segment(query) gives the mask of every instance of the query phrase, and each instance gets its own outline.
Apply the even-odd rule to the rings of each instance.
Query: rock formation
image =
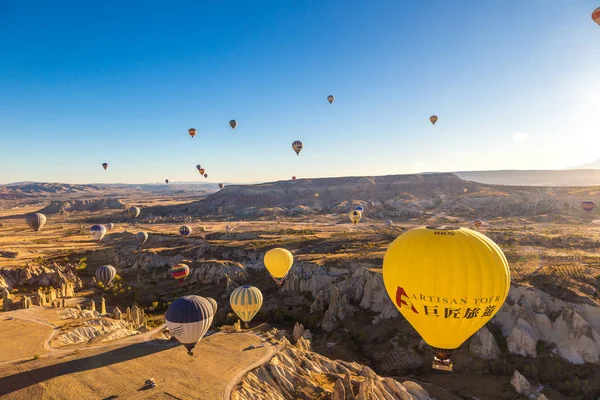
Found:
[[[529,395],[532,391],[531,386],[528,380],[521,374],[516,370],[515,371],[510,381],[511,384],[517,393],[525,395]]]
[[[499,347],[494,337],[485,326],[482,328],[473,335],[469,348],[470,353],[480,358],[489,360],[496,359],[500,356],[501,352]]]

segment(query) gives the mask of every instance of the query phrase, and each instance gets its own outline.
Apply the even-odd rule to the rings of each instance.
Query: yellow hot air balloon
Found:
[[[283,281],[286,277],[293,264],[293,256],[287,249],[281,248],[276,248],[268,251],[264,257],[264,263],[267,270],[278,285],[281,285]]]
[[[248,323],[256,316],[263,304],[263,296],[261,292],[258,288],[251,286],[245,285],[237,288],[230,294],[230,304],[233,310],[244,323],[247,329],[248,327]]]
[[[349,213],[349,218],[354,225],[358,225],[357,224],[360,220],[362,216],[362,214],[361,212],[357,210],[354,210]]]
[[[430,117],[430,121],[434,126],[437,121],[438,121],[438,117],[436,115],[433,115]]]
[[[394,240],[385,253],[383,264],[383,279],[388,295],[401,313],[433,350],[435,355],[433,368],[452,371],[452,364],[449,358],[451,353],[489,321],[503,305],[510,287],[510,272],[508,263],[501,249],[488,237],[470,229],[438,226],[416,228],[401,235]]]

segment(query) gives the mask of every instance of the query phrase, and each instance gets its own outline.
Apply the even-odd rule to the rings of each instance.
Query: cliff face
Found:
[[[283,181],[253,185],[230,185],[203,200],[182,205],[145,208],[145,218],[188,216],[224,216],[233,215],[238,218],[274,218],[278,216],[297,216],[326,213],[341,214],[345,221],[346,214],[353,206],[360,205],[367,209],[369,218],[390,218],[407,219],[434,214],[450,213],[454,216],[473,217],[476,213],[479,218],[491,216],[530,216],[551,213],[569,213],[573,210],[579,211],[582,196],[599,202],[598,194],[593,188],[580,190],[572,194],[569,188],[497,186],[466,181],[453,174],[436,174],[308,179],[301,179],[294,181]]]
[[[336,360],[332,360],[310,351],[310,342],[301,337],[293,347],[285,337],[279,342],[283,348],[268,362],[246,374],[232,395],[232,400],[275,400],[298,399],[364,400],[430,400],[431,398],[425,389],[413,382],[409,381],[403,384],[391,378],[382,378],[367,366]],[[272,337],[272,332],[266,335]]]
[[[106,209],[119,209],[124,210],[126,205],[117,199],[107,198],[109,199],[81,200],[59,201],[52,201],[51,204],[39,211],[44,214],[51,214],[64,213],[78,211],[98,211]]]

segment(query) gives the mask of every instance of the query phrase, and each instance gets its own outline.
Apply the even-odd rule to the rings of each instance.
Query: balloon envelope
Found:
[[[140,215],[141,211],[141,209],[137,207],[131,207],[128,209],[128,213],[131,217],[136,218]]]
[[[181,226],[179,229],[179,230],[180,235],[186,238],[193,232],[192,228],[189,226]]]
[[[221,189],[225,186],[221,183],[218,184],[220,185],[218,185],[220,189]]]
[[[383,264],[383,278],[387,293],[400,312],[433,349],[437,359],[447,360],[452,350],[456,349],[490,320],[502,306],[510,288],[510,272],[508,263],[501,249],[489,238],[475,231],[463,228],[443,227],[419,227],[406,232],[395,239],[385,253]]]
[[[237,125],[237,121],[235,120],[231,120],[229,123],[232,129],[235,129]]]
[[[212,323],[215,312],[214,303],[203,297],[194,295],[180,297],[172,303],[167,310],[165,316],[167,326],[175,338],[187,348],[188,354],[193,355],[192,351],[195,346],[206,333]]]
[[[252,320],[259,311],[263,303],[263,296],[260,290],[256,287],[245,285],[237,288],[230,294],[230,304],[233,310],[244,323],[246,324]]]
[[[204,175],[205,171],[205,169],[203,168],[199,168],[198,170],[201,175]]]
[[[592,201],[582,201],[581,205],[583,210],[587,212],[588,212],[592,211],[595,207],[596,206],[594,202]]]
[[[90,229],[90,233],[93,239],[99,242],[102,240],[105,235],[107,231],[106,227],[103,225],[93,225]]]
[[[142,245],[147,241],[149,236],[148,235],[146,232],[138,232],[136,235],[136,239],[137,239],[139,244]]]
[[[434,126],[437,121],[438,121],[438,117],[436,115],[433,115],[430,117],[430,121]]]
[[[44,214],[38,213],[32,213],[26,215],[25,220],[26,224],[33,230],[37,232],[38,231],[42,229],[42,228],[45,224],[47,220],[46,216]]]
[[[114,223],[110,223],[106,225],[106,226],[109,231],[113,229],[114,227]]]
[[[196,134],[197,130],[194,128],[190,128],[188,131],[189,135],[193,138]]]
[[[109,265],[104,265],[97,268],[95,274],[96,280],[101,283],[106,287],[108,287],[116,276],[116,270],[113,266]]]
[[[599,7],[595,9],[592,14],[592,18],[596,23],[600,25],[600,7]]]
[[[274,248],[267,252],[264,257],[264,263],[266,268],[277,284],[281,284],[286,277],[293,264],[293,256],[287,249],[281,248]]]
[[[357,206],[353,209],[360,212],[362,212],[360,213],[364,212],[364,208],[361,206]]]
[[[361,212],[357,210],[354,210],[349,213],[349,218],[351,222],[355,225],[359,222],[362,217],[362,213]]]
[[[331,105],[334,102],[335,98],[333,95],[329,95],[327,98],[328,101]]]
[[[296,152],[298,156],[300,152],[303,148],[303,145],[301,141],[295,141],[292,143],[292,147],[295,152]]]
[[[107,163],[103,163],[102,166],[106,171],[108,167],[108,164]]]
[[[169,271],[173,277],[174,278],[181,284],[182,282],[186,280],[189,275],[190,271],[190,269],[186,264],[180,263],[172,267]]]
[[[475,220],[473,224],[476,228],[480,228],[478,227],[482,226],[483,222],[480,220]]]

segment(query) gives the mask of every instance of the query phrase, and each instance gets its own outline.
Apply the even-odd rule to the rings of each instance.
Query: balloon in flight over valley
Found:
[[[480,220],[476,220],[473,222],[473,226],[474,224],[475,228],[477,228],[481,227],[483,224],[484,223]]]
[[[186,280],[190,273],[190,268],[186,264],[180,263],[172,267],[169,271],[173,278],[174,278],[178,281],[180,285]]]
[[[179,298],[172,303],[167,310],[165,316],[166,323],[169,330],[176,339],[185,346],[190,356],[194,354],[192,351],[195,346],[206,333],[214,319],[216,302],[200,296],[194,295],[190,295]]]
[[[278,285],[281,285],[287,276],[293,264],[293,255],[287,249],[281,248],[274,248],[267,252],[264,257],[264,263],[267,270]]]
[[[114,226],[114,223],[110,223],[106,225],[105,225],[109,231],[113,230]]]
[[[145,232],[141,231],[136,234],[136,238],[138,242],[140,245],[141,247],[148,239],[149,235]]]
[[[450,354],[491,319],[502,306],[510,288],[510,270],[507,260],[502,251],[492,240],[480,233],[469,229],[441,226],[415,228],[397,237],[388,248],[384,256],[383,267],[383,278],[387,293],[400,312],[432,349],[435,356],[433,365],[435,369],[451,371]]]
[[[116,276],[116,270],[113,266],[109,265],[104,265],[97,268],[95,274],[96,280],[101,283],[106,287],[108,287]]]
[[[300,152],[303,148],[303,145],[301,141],[295,141],[292,143],[292,147],[294,151],[295,151],[298,156]]]
[[[218,187],[220,188],[218,189],[223,189],[224,186],[223,183],[219,183]]]
[[[263,303],[263,296],[260,290],[253,286],[244,285],[237,288],[230,294],[230,304],[233,310],[248,328],[248,323],[254,318],[261,308]]]
[[[594,202],[592,201],[587,200],[581,202],[582,209],[587,212],[591,212],[596,206]]]
[[[100,242],[103,238],[105,235],[107,231],[106,227],[103,225],[93,225],[90,229],[90,233],[91,235],[94,240]]]
[[[141,211],[141,209],[137,207],[131,207],[128,209],[128,213],[131,217],[136,218],[140,215]]]
[[[165,183],[168,184],[169,182],[169,180],[167,179],[165,179]]]
[[[357,206],[353,209],[362,213],[364,212],[364,208],[361,206]]]
[[[359,222],[362,217],[362,213],[361,212],[357,210],[354,210],[349,213],[349,218],[351,222],[355,225]]]
[[[45,224],[47,220],[46,216],[44,214],[38,213],[32,213],[26,215],[25,220],[26,224],[33,230],[37,232],[40,231]]]
[[[179,229],[179,231],[180,235],[187,239],[191,234],[193,231],[191,227],[186,225],[187,226],[181,226]]]

